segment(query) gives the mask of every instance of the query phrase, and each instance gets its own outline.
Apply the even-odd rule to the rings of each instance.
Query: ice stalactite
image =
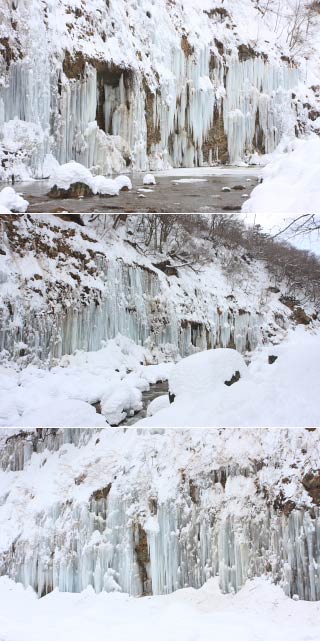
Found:
[[[46,30],[37,9],[32,1],[29,11],[34,12],[34,28],[38,38],[28,40],[28,55],[24,58],[12,62],[4,82],[0,88],[0,158],[2,167],[0,172],[8,179],[11,172],[24,172],[22,178],[26,178],[28,172],[35,177],[41,177],[44,158],[50,150],[51,87],[51,72]],[[24,170],[21,170],[23,162]]]

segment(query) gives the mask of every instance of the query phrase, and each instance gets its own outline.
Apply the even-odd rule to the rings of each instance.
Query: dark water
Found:
[[[47,195],[49,187],[47,180],[17,183],[14,188],[25,197],[29,202],[28,212],[55,212],[62,210],[73,212],[100,212],[104,213],[131,212],[187,213],[194,212],[227,212],[240,210],[246,198],[242,195],[249,195],[259,180],[257,175],[259,170],[252,168],[208,168],[190,169],[172,170],[172,174],[165,173],[156,175],[157,186],[143,186],[143,173],[130,174],[133,186],[132,191],[121,191],[118,197],[102,197],[96,196],[77,199],[50,199]],[[229,187],[231,192],[222,192],[222,187]],[[241,185],[241,189],[234,188]]]

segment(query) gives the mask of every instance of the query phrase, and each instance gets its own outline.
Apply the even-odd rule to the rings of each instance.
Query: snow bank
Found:
[[[247,213],[293,214],[318,213],[320,209],[320,138],[315,135],[305,140],[297,139],[291,140],[285,139],[279,146],[262,172],[263,182],[255,187],[247,201],[242,205],[242,212]]]
[[[198,364],[189,358],[181,361],[173,370],[169,379],[170,387],[176,388],[179,393],[173,403],[166,409],[162,409],[151,417],[140,421],[140,426],[167,427],[232,427],[236,426],[251,427],[316,427],[320,425],[320,414],[318,402],[318,393],[320,385],[319,367],[320,357],[320,332],[309,332],[300,326],[295,330],[288,331],[287,339],[277,346],[265,346],[253,352],[249,367],[242,372],[243,377],[228,388],[222,382],[225,373],[222,361],[221,372],[217,371],[217,379],[213,370],[209,373],[209,365],[202,367],[202,354],[196,356]],[[270,365],[268,359],[273,354],[277,359]],[[187,367],[184,373],[184,363]],[[177,375],[173,376],[176,369]]]
[[[72,184],[78,183],[82,183],[86,185],[91,189],[93,194],[99,194],[104,195],[117,196],[122,189],[132,190],[132,185],[128,176],[121,175],[114,179],[107,178],[101,175],[93,176],[89,169],[74,161],[71,161],[67,163],[53,168],[50,179],[50,188],[56,187],[64,190],[68,190]]]
[[[188,587],[166,596],[134,598],[117,592],[96,594],[91,586],[80,594],[68,594],[55,591],[40,600],[30,588],[26,589],[4,576],[0,580],[0,638],[4,640],[109,640],[150,641],[229,640],[247,641],[264,640],[317,640],[319,636],[319,602],[310,603],[302,601],[297,602],[285,596],[280,588],[263,579],[255,579],[248,581],[243,589],[235,595],[225,595],[219,589],[217,579],[209,580],[199,591]]]
[[[169,377],[169,391],[176,396],[196,396],[204,394],[209,394],[218,386],[230,381],[234,375],[239,372],[241,378],[246,372],[247,368],[243,358],[240,353],[232,349],[214,349],[195,354],[183,359],[173,368]]]
[[[26,212],[29,202],[24,199],[11,187],[6,187],[0,191],[0,214],[10,214],[11,212],[22,213]]]
[[[9,367],[0,367],[0,390],[4,394],[0,398],[0,427],[12,426],[21,427],[106,427],[108,423],[116,426],[128,416],[142,409],[142,391],[147,391],[151,384],[168,379],[171,364],[145,365],[153,359],[148,350],[135,344],[132,340],[118,334],[115,338],[107,342],[101,350],[90,352],[78,351],[73,355],[63,357],[59,365],[49,370],[43,369],[30,365],[19,372]],[[101,414],[97,413],[94,404],[101,402]]]

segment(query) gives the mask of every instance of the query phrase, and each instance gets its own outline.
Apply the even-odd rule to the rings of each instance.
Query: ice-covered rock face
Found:
[[[91,583],[96,592],[118,590],[137,595],[144,593],[163,594],[187,586],[199,587],[212,576],[218,575],[221,588],[226,592],[238,591],[248,578],[266,575],[282,586],[287,594],[308,600],[319,600],[320,526],[319,509],[307,490],[311,472],[316,470],[319,457],[319,430],[221,430],[149,433],[130,430],[124,433],[118,430],[92,430],[92,438],[79,445],[77,429],[72,431],[58,450],[47,442],[47,450],[33,455],[22,472],[2,472],[2,493],[0,507],[0,571],[27,585],[31,584],[41,596],[56,587],[62,591],[79,592]],[[12,439],[20,450],[19,437]]]
[[[221,267],[212,264],[196,279],[193,273],[181,270],[181,277],[168,276],[127,245],[108,245],[100,240],[93,229],[66,223],[56,216],[34,216],[10,218],[3,222],[3,237],[5,254],[1,256],[0,293],[3,302],[0,327],[0,350],[5,350],[7,357],[21,358],[26,362],[35,357],[43,361],[59,358],[78,349],[88,351],[100,349],[101,343],[121,333],[140,344],[166,352],[166,346],[177,349],[182,357],[199,350],[226,347],[236,348],[241,353],[255,348],[266,334],[287,324],[281,314],[285,307],[275,301],[275,308],[279,308],[279,324],[275,322],[275,310],[268,306],[263,312],[263,303],[267,304],[269,295],[264,290],[266,277],[261,266],[260,293],[257,288],[257,272],[254,266],[248,276],[250,284],[245,280],[242,289],[240,276],[235,294],[230,294],[231,286]]]
[[[259,43],[256,51],[245,46],[246,56],[242,52],[241,34],[230,34],[231,17],[227,11],[224,20],[219,11],[207,11],[207,2],[197,8],[171,7],[165,2],[156,4],[118,2],[109,8],[98,0],[93,0],[88,7],[73,9],[57,2],[59,9],[33,0],[31,5],[22,1],[15,10],[4,14],[4,28],[9,34],[4,40],[7,51],[2,70],[4,82],[0,92],[0,129],[2,145],[2,175],[24,178],[29,174],[36,177],[47,176],[46,154],[52,153],[61,164],[74,160],[103,174],[122,171],[129,163],[138,170],[157,169],[169,166],[188,166],[238,161],[253,151],[272,152],[284,133],[294,136],[296,126],[306,122],[306,109],[291,97],[298,89],[301,78],[300,69],[282,59],[274,46],[269,57],[260,54],[262,48],[271,48],[265,42]],[[252,22],[259,19],[253,6],[247,2]],[[19,46],[14,42],[13,21],[20,36]],[[238,30],[243,27],[235,14],[233,20],[239,23]]]

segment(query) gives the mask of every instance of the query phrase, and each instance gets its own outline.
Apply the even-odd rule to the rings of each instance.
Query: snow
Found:
[[[295,602],[285,596],[281,590],[267,581],[255,579],[251,581],[236,595],[222,595],[215,580],[211,580],[198,590],[187,588],[176,592],[169,596],[134,598],[116,592],[95,594],[91,587],[79,594],[63,594],[56,591],[40,600],[31,589],[26,590],[4,576],[0,581],[0,638],[6,640],[117,640],[137,641],[158,640],[173,641],[206,640],[220,641],[227,640],[247,641],[270,640],[317,640],[319,636],[320,603]]]
[[[169,391],[177,397],[183,396],[190,397],[213,392],[219,385],[223,385],[226,381],[230,381],[238,370],[240,377],[245,376],[247,368],[244,360],[241,354],[232,349],[214,349],[194,354],[180,361],[171,371],[169,379]]]
[[[153,174],[145,174],[143,178],[143,185],[155,185],[156,183],[156,182],[155,178]]]
[[[262,175],[263,182],[256,186],[252,192],[249,199],[242,205],[242,212],[247,213],[277,215],[315,213],[319,213],[320,191],[319,171],[320,159],[320,137],[313,135],[306,139],[284,139],[263,170]]]
[[[196,427],[207,426],[231,427],[239,425],[245,427],[297,427],[301,426],[316,427],[320,425],[319,405],[318,405],[320,345],[320,332],[311,332],[300,326],[294,331],[289,331],[286,339],[279,345],[259,348],[252,354],[250,364],[240,380],[228,388],[222,383],[213,389],[211,385],[211,381],[201,367],[202,354],[181,361],[176,367],[179,377],[177,383],[183,393],[166,409],[162,409],[149,418],[143,419],[139,424],[144,427]],[[197,357],[199,368],[192,371],[190,362]],[[268,364],[268,355],[275,355],[279,358],[272,364]],[[183,364],[187,365],[189,360],[190,364],[184,379]],[[170,389],[174,373],[173,369],[170,379]]]
[[[172,365],[167,363],[145,365],[147,361],[152,362],[152,357],[148,350],[137,345],[129,339],[119,334],[115,338],[107,342],[102,349],[92,352],[77,351],[74,356],[63,356],[59,365],[49,370],[30,365],[19,372],[9,367],[2,367],[0,374],[0,388],[7,393],[1,397],[0,408],[0,426],[49,427],[104,427],[109,423],[116,426],[127,417],[142,408],[142,391],[149,390],[150,385],[168,378]],[[93,405],[101,401],[101,414],[97,413]]]
[[[114,196],[118,195],[121,190],[126,189],[131,190],[132,188],[131,180],[127,176],[121,175],[114,179],[107,178],[101,175],[93,176],[91,172],[85,167],[79,163],[71,161],[60,166],[55,166],[54,170],[51,172],[50,183],[50,187],[56,186],[61,189],[68,190],[72,184],[80,182],[86,185],[92,190],[93,194],[97,194]]]
[[[161,410],[169,406],[170,405],[169,396],[167,395],[162,395],[157,397],[148,405],[147,410],[147,416],[151,416]]]
[[[11,212],[22,213],[26,212],[29,203],[24,199],[11,187],[4,187],[0,192],[0,214],[10,214]]]

